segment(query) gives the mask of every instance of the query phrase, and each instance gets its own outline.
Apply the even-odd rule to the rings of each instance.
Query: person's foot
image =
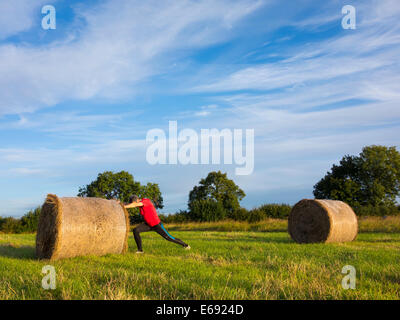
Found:
[[[144,252],[139,250],[135,253],[138,254],[143,254]]]
[[[186,250],[190,250],[191,249],[190,245],[188,245],[183,248]]]

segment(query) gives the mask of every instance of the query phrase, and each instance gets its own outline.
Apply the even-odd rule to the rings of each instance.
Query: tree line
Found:
[[[347,155],[342,158],[338,165],[334,164],[322,179],[314,185],[313,193],[316,198],[325,199],[341,200],[352,206],[358,216],[384,216],[400,214],[400,208],[397,202],[400,192],[400,154],[395,147],[375,146],[366,146],[358,156]],[[228,178],[227,174],[220,171],[212,171],[189,192],[187,209],[168,215],[160,214],[161,221],[168,223],[175,223],[195,221],[217,221],[229,219],[239,221],[257,222],[269,218],[286,219],[290,212],[291,206],[287,204],[265,204],[249,210],[240,206],[240,202],[247,194],[232,180]],[[134,179],[133,175],[126,171],[116,172],[106,171],[98,175],[96,180],[85,186],[80,188],[77,196],[84,197],[98,197],[108,199],[118,199],[126,203],[132,194],[151,199],[157,209],[164,208],[162,193],[157,183],[148,183],[143,185]],[[20,219],[0,217],[0,231],[9,233],[32,232],[36,231],[40,208],[30,211]],[[129,209],[131,224],[142,222],[142,218],[137,209]]]

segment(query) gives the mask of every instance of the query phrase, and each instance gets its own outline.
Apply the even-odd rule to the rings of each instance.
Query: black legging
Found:
[[[152,227],[145,223],[143,223],[139,225],[133,230],[134,237],[138,248],[138,251],[142,251],[142,241],[140,235],[141,232],[155,231],[167,240],[183,246],[183,247],[187,247],[188,246],[186,243],[179,239],[172,237],[165,228],[162,223],[160,223]]]

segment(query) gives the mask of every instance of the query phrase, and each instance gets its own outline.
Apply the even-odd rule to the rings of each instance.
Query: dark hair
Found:
[[[129,199],[129,203],[135,202],[140,199],[139,198],[137,195],[131,195]]]

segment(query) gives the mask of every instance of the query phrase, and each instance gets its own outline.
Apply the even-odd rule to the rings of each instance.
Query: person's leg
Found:
[[[139,225],[133,230],[133,232],[134,238],[137,245],[138,251],[143,251],[142,248],[142,242],[140,234],[142,232],[146,232],[151,231],[151,227],[146,224],[147,223],[143,223]]]
[[[163,225],[162,223],[159,224],[151,228],[164,238],[169,241],[183,246],[184,247],[188,247],[188,244],[187,244],[181,240],[170,235]]]

